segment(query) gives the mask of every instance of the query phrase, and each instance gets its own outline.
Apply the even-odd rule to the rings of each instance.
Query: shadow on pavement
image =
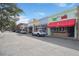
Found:
[[[68,48],[78,50],[79,52],[79,41],[75,40],[63,39],[59,38],[47,37],[39,37],[33,36],[30,34],[21,34],[17,33],[17,35],[22,36],[26,36],[34,38],[38,40],[45,41],[43,42],[48,42],[54,44]]]

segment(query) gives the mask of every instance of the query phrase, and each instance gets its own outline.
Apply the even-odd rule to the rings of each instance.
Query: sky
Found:
[[[38,19],[40,19],[44,17],[50,16],[63,11],[66,10],[74,8],[77,4],[78,5],[79,4],[71,3],[18,3],[17,6],[25,12],[21,13],[19,18],[21,19],[18,21],[17,20],[17,24],[20,23],[27,23],[33,19],[33,18]]]

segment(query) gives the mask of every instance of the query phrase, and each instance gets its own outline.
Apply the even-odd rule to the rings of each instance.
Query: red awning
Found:
[[[48,25],[49,28],[56,27],[70,27],[75,25],[76,19],[68,19],[70,20],[66,20],[55,22],[50,22]]]

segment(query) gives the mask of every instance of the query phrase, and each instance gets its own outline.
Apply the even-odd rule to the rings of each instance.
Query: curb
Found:
[[[53,36],[49,36],[47,37],[54,38],[64,39],[69,40],[75,40],[73,41],[77,40],[77,39],[70,37],[57,37]],[[79,40],[78,39],[78,41],[79,41]]]

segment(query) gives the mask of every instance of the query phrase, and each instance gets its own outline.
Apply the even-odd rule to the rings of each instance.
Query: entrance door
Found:
[[[74,25],[73,27],[69,27],[67,28],[68,32],[68,36],[70,37],[74,37],[74,31],[75,33],[74,29]]]

